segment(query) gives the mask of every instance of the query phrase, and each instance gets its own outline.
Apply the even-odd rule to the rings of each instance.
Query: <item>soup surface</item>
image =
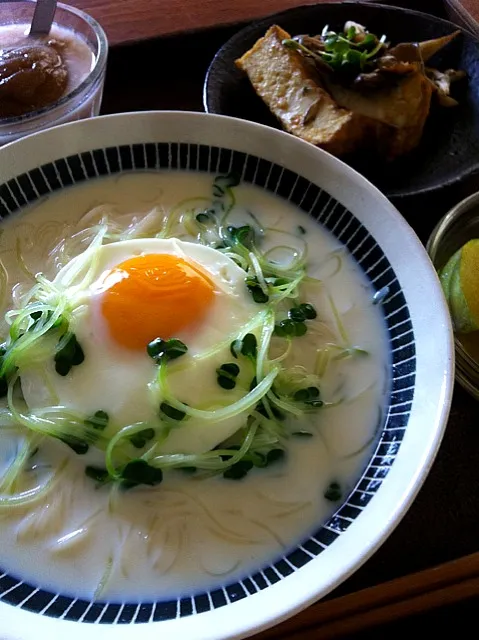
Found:
[[[311,304],[318,317],[304,320],[307,331],[289,340],[279,334],[271,340],[271,358],[292,371],[304,370],[321,392],[321,406],[286,418],[284,424],[296,425],[280,443],[283,454],[266,466],[254,465],[236,478],[189,468],[164,467],[161,484],[124,489],[114,482],[100,483],[85,473],[85,467],[104,468],[105,452],[93,446],[76,452],[59,438],[40,437],[24,462],[21,475],[10,483],[0,482],[3,496],[11,497],[42,483],[52,482],[52,488],[26,504],[0,503],[0,569],[43,587],[84,598],[135,599],[172,597],[231,582],[281,556],[330,516],[354,485],[369,456],[382,420],[388,381],[387,337],[380,310],[373,302],[373,291],[342,245],[312,219],[282,199],[251,185],[241,184],[227,192],[234,194],[227,225],[253,228],[264,256],[284,267],[302,255],[308,278],[300,285],[300,302]],[[194,253],[189,243],[208,242],[208,218],[202,217],[215,199],[214,175],[185,172],[144,172],[91,181],[50,196],[3,224],[1,245],[3,310],[19,307],[39,271],[51,280],[76,256],[86,250],[102,225],[108,231],[100,240],[108,251],[104,273],[123,260],[155,253],[144,241],[159,235],[166,243],[176,238],[187,245],[162,245],[169,256],[179,249]],[[56,378],[52,362],[41,371],[29,367],[13,392],[22,395],[28,410],[45,406],[45,390],[56,396],[63,408],[89,415],[100,409],[120,426],[153,419],[141,395],[156,365],[145,353],[138,354],[114,343],[94,322],[108,311],[85,302],[78,316],[76,334],[84,352],[84,361]],[[262,320],[254,324],[262,304],[253,299],[254,288],[246,289],[235,261],[222,263],[224,250],[200,248],[197,259],[213,284],[215,306],[198,311],[209,295],[207,287],[191,312],[191,296],[177,304],[173,285],[173,304],[162,316],[175,319],[178,308],[196,314],[197,323],[177,335],[190,349],[185,358],[197,358],[195,367],[172,363],[172,386],[188,406],[197,407],[220,394],[237,393],[242,379],[233,390],[218,387],[222,362],[241,362],[241,358],[213,356],[212,375],[203,367],[216,343],[230,344],[232,327],[253,323],[261,345]],[[164,455],[179,453],[197,456],[216,448],[243,425],[225,420],[207,426],[191,421],[170,430],[164,442],[155,445]],[[12,428],[12,416],[5,407],[0,428],[0,477],[5,478],[21,453],[27,427]],[[118,333],[134,340],[135,334],[134,319]],[[126,241],[126,253],[116,253],[114,238]],[[148,451],[148,444],[139,442],[138,457]],[[123,312],[113,312],[110,331]],[[138,316],[143,318],[145,301],[141,298]],[[219,292],[218,277],[228,284]]]

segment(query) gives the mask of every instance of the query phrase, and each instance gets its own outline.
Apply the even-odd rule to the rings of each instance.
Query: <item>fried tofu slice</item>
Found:
[[[255,44],[252,48],[236,61],[236,65],[247,74],[255,90],[279,121],[285,130],[338,156],[351,152],[361,144],[369,125],[368,119],[345,108],[341,108],[321,85],[315,72],[300,54],[283,46],[282,41],[291,37],[288,33],[275,24]]]
[[[367,118],[378,124],[375,128],[377,148],[380,153],[390,159],[406,154],[419,144],[430,109],[432,93],[432,86],[422,72],[418,71],[401,79],[396,86],[390,88],[369,93],[361,93],[337,84],[328,83],[328,90],[339,105]]]
[[[426,118],[429,111],[432,92],[430,84],[421,72],[415,72],[398,81],[396,85],[389,88],[360,92],[336,83],[328,82],[327,88],[333,99],[342,107],[372,119],[397,128],[414,126]]]
[[[425,78],[421,73],[420,78],[423,91],[423,98],[418,104],[416,114],[416,119],[412,118],[411,121],[402,127],[389,126],[387,131],[382,136],[378,130],[377,141],[377,148],[380,153],[389,160],[405,155],[415,149],[420,143],[423,133],[425,124],[429,115],[432,90]]]

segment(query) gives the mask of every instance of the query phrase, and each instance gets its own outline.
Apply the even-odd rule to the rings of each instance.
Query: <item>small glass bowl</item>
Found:
[[[439,222],[433,231],[427,243],[426,248],[436,270],[440,270],[454,253],[458,250],[469,240],[479,238],[479,192],[470,196],[451,209]],[[456,367],[456,379],[472,396],[479,400],[479,331],[466,335],[455,335]]]
[[[95,61],[88,75],[78,86],[55,102],[47,106],[20,116],[0,118],[0,146],[22,137],[56,125],[98,115],[100,110],[108,51],[108,43],[106,35],[99,23],[86,13],[66,4],[58,3],[53,24],[77,34],[86,42],[93,52]],[[36,4],[32,0],[16,1],[0,2],[0,25],[19,24],[30,25]]]

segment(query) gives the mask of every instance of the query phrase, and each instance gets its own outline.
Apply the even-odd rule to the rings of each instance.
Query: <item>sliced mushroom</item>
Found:
[[[417,47],[413,47],[415,54],[411,51],[407,52],[409,45],[399,45],[398,56],[392,54],[392,50],[376,60],[376,67],[373,71],[359,74],[354,81],[353,86],[359,90],[368,89],[377,89],[386,88],[392,86],[399,78],[422,70],[422,65]],[[410,61],[402,60],[408,58],[415,61]]]
[[[404,61],[399,59],[393,55],[385,55],[378,59],[376,63],[378,70],[387,73],[393,73],[399,75],[405,75],[409,73],[421,70],[421,66],[419,62]]]
[[[324,51],[324,44],[322,40],[321,40],[319,36],[311,36],[302,34],[294,37],[293,36],[293,40],[298,42],[302,45],[314,52],[319,52]]]
[[[392,82],[386,78],[385,74],[382,73],[377,69],[369,73],[361,73],[357,75],[352,84],[352,88],[359,91],[366,90],[375,90],[383,88]]]
[[[426,68],[425,72],[426,76],[431,83],[438,97],[439,104],[446,107],[457,106],[458,102],[450,96],[450,92],[451,84],[465,77],[466,72],[450,69],[443,72],[433,68]]]
[[[386,55],[394,57],[398,61],[405,63],[418,63],[422,62],[422,58],[420,48],[418,43],[414,43],[401,43],[389,49]]]
[[[459,35],[462,31],[458,30],[451,34],[438,38],[431,40],[420,42],[418,44],[421,54],[423,61],[426,62],[435,54],[443,48]]]

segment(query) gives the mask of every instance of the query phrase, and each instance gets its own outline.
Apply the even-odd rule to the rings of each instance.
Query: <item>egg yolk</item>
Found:
[[[214,287],[212,282],[199,265],[173,255],[165,254],[150,254],[131,258],[119,264],[107,274],[103,281],[101,305],[101,312],[107,322],[111,336],[120,345],[130,349],[145,350],[149,342],[157,338],[167,339],[178,336],[180,331],[201,321],[208,310],[214,295]]]

